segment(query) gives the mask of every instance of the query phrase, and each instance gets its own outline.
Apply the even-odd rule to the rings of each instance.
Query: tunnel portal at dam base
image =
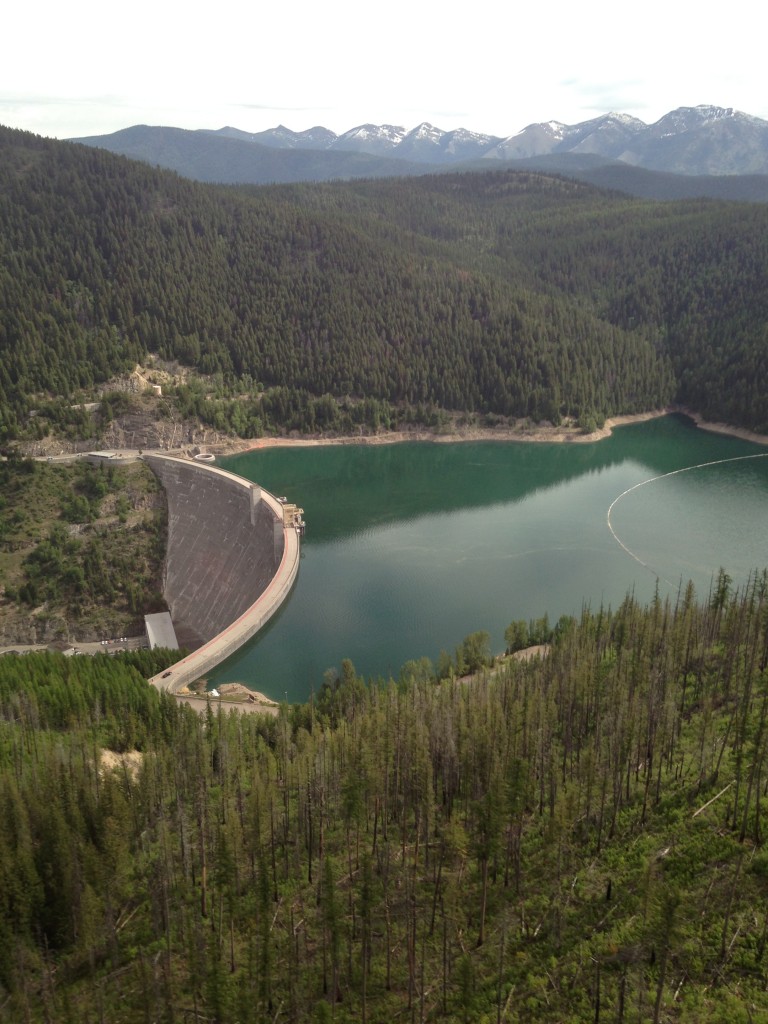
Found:
[[[175,691],[195,681],[233,653],[265,625],[289,594],[298,572],[301,520],[285,514],[284,505],[257,485],[211,465],[163,455],[147,455],[146,459],[166,491],[168,506],[168,533],[164,593],[180,645],[192,649],[193,653],[150,681],[153,685]]]

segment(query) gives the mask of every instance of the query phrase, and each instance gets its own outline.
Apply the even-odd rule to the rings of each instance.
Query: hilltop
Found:
[[[710,419],[761,432],[768,425],[767,390],[759,340],[765,322],[768,209],[761,205],[693,201],[661,204],[631,199],[551,174],[503,170],[376,181],[231,190],[193,183],[98,150],[0,131],[0,219],[6,252],[0,268],[0,440],[43,438],[49,430],[82,435],[88,428],[77,409],[98,397],[104,382],[147,362],[150,353],[199,373],[170,391],[175,416],[246,438],[278,433],[374,433],[411,426],[434,429],[456,414],[480,418],[482,424],[573,421],[589,432],[609,417],[645,412],[677,402]]]

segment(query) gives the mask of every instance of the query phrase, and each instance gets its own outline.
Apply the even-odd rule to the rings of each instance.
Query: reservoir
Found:
[[[616,607],[630,591],[645,603],[658,592],[673,599],[690,578],[703,601],[720,566],[740,585],[753,570],[768,567],[768,447],[698,429],[685,417],[670,416],[617,429],[610,438],[593,443],[561,444],[499,442],[410,443],[263,449],[220,460],[219,465],[303,506],[307,523],[297,585],[279,613],[259,636],[209,675],[209,686],[237,680],[276,699],[304,700],[323,683],[323,673],[349,658],[364,677],[396,677],[405,661],[450,652],[472,631],[487,630],[494,653],[504,650],[504,630],[512,620],[579,615],[582,608]]]

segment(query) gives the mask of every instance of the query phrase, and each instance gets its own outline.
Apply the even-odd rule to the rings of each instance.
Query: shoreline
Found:
[[[603,427],[586,435],[576,426],[550,426],[489,428],[485,427],[470,427],[450,433],[436,433],[428,431],[394,431],[377,435],[272,437],[248,439],[231,439],[231,442],[208,446],[217,449],[216,454],[222,457],[273,448],[312,447],[346,445],[374,446],[409,442],[450,443],[497,441],[507,443],[535,443],[570,444],[596,443],[611,436],[615,428],[649,421],[669,415],[680,414],[690,419],[699,429],[734,437],[763,445],[768,445],[768,436],[725,424],[705,421],[699,414],[683,407],[675,406],[636,414],[621,415],[607,419]]]
[[[763,446],[768,445],[768,436],[723,423],[706,421],[700,414],[682,406],[671,406],[666,408],[635,414],[622,415],[607,419],[601,429],[586,435],[575,427],[529,426],[496,428],[470,427],[443,434],[426,431],[401,431],[372,435],[275,437],[244,439],[231,437],[226,440],[203,445],[201,449],[217,457],[224,457],[271,448],[314,447],[337,445],[378,445],[411,442],[452,443],[493,441],[509,443],[570,443],[574,444],[595,443],[611,436],[615,428],[648,421],[669,415],[680,414],[691,420],[699,429],[740,439]],[[24,644],[14,643],[0,646],[0,655],[15,652],[38,651],[47,650],[47,643]],[[125,449],[125,457],[139,459],[144,454],[170,454],[168,449],[138,451]],[[193,459],[190,453],[196,449],[185,447],[172,450],[179,458]],[[76,461],[82,453],[72,452],[58,457],[57,461]],[[80,647],[88,646],[86,642],[73,641],[73,645]]]
[[[755,433],[744,428],[734,427],[724,423],[705,421],[699,414],[683,408],[677,408],[670,411],[680,413],[688,417],[701,429],[711,432],[733,437],[762,445],[768,445],[768,435]]]
[[[175,692],[176,701],[191,706],[200,713],[206,712],[209,706],[226,711],[237,711],[247,713],[256,713],[277,716],[280,710],[280,704],[260,691],[250,689],[245,683],[223,683],[218,688],[218,696],[212,696],[210,692],[205,690],[194,690],[186,686]]]

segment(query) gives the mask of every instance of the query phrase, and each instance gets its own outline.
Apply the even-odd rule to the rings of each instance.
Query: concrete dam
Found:
[[[235,651],[265,625],[289,593],[298,572],[300,550],[298,530],[277,499],[257,485],[213,466],[164,455],[147,455],[146,461],[157,475],[168,497],[168,532],[164,592],[180,645],[194,652],[172,667],[171,671],[151,678],[152,684],[175,691],[201,677]]]

